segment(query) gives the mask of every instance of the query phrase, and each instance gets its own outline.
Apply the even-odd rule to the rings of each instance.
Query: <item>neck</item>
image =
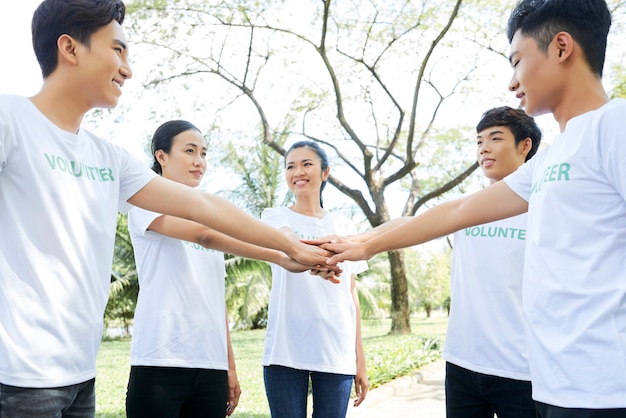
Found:
[[[320,202],[320,195],[313,195],[309,196],[304,196],[296,197],[296,203],[290,208],[296,212],[304,215],[318,218],[322,218],[325,214],[325,210],[321,207]]]
[[[576,83],[569,85],[559,105],[552,112],[555,119],[559,124],[561,133],[564,131],[568,121],[575,117],[597,109],[601,107],[610,100],[604,89],[601,80],[589,72],[585,79],[578,78]]]
[[[75,134],[79,131],[82,120],[85,114],[91,108],[86,104],[80,103],[75,96],[68,92],[67,88],[60,87],[54,80],[47,79],[38,93],[29,99],[39,110],[43,114],[53,123],[61,129]]]

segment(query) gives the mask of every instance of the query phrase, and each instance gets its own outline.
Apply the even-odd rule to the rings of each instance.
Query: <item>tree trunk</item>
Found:
[[[411,332],[410,321],[410,312],[408,298],[408,287],[406,273],[406,269],[404,261],[404,253],[402,250],[388,251],[391,275],[391,318],[392,320],[390,334],[403,334]]]

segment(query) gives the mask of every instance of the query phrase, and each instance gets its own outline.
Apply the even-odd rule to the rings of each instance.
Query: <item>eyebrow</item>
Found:
[[[122,41],[119,39],[114,39],[113,42],[121,47],[122,47],[122,49],[126,50],[128,49],[127,44]]]
[[[193,143],[188,143],[183,146],[184,147],[188,147],[199,148],[201,147],[197,147],[199,146]],[[207,150],[207,148],[206,146],[202,146],[201,149],[206,150]]]
[[[313,161],[313,159],[307,158],[308,159],[304,159],[299,162],[304,162]],[[290,161],[286,162],[286,165],[293,164],[296,162],[294,161]]]
[[[487,137],[490,137],[497,134],[503,134],[504,132],[500,130],[495,130],[488,133]],[[482,136],[481,135],[477,135],[477,138],[482,138]]]

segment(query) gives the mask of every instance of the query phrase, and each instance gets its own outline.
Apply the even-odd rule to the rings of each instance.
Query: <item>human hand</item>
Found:
[[[226,407],[226,415],[231,416],[238,404],[241,393],[242,393],[238,379],[235,371],[228,370],[228,399]]]
[[[341,262],[346,261],[353,261],[366,260],[372,257],[367,251],[367,247],[365,243],[356,242],[352,242],[348,240],[344,240],[341,242],[332,241],[328,243],[321,244],[320,247],[334,254],[324,262],[328,265],[336,265]]]
[[[321,246],[325,244],[334,243],[339,243],[352,242],[351,236],[345,237],[333,234],[322,237],[310,239],[301,239],[301,242],[312,245]]]
[[[366,397],[369,388],[369,384],[367,375],[365,367],[358,367],[357,372],[354,378],[355,386],[356,399],[354,401],[354,406],[357,407],[363,402]]]
[[[306,244],[298,240],[294,239],[294,245],[288,255],[295,260],[303,264],[311,266],[324,265],[326,264],[326,259],[333,254],[319,246]]]
[[[309,271],[311,275],[316,275],[325,280],[329,280],[333,283],[341,283],[339,278],[342,272],[341,268],[337,266],[328,266],[319,264],[315,266],[305,265],[294,260],[285,255],[283,256],[277,264],[279,264],[283,268],[291,272],[297,273],[307,271]]]
[[[319,265],[315,268],[310,270],[310,275],[316,275],[322,278],[322,279],[330,281],[332,283],[337,284],[341,282],[339,278],[343,270],[337,266],[321,266]]]

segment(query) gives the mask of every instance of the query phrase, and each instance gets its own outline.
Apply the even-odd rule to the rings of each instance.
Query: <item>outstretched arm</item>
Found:
[[[507,184],[501,181],[467,197],[441,204],[416,217],[395,221],[396,225],[392,228],[381,228],[378,233],[373,229],[369,239],[361,242],[344,242],[321,244],[322,247],[338,254],[327,260],[330,265],[346,260],[357,260],[368,259],[381,252],[413,246],[444,236],[466,227],[477,225],[521,214],[528,210],[528,203],[509,188]]]
[[[291,272],[302,272],[313,269],[339,276],[341,272],[340,268],[336,266],[320,267],[301,264],[280,251],[262,247],[235,239],[198,223],[184,219],[166,215],[162,215],[154,219],[148,229],[159,234],[199,244],[205,247],[238,256],[266,261],[276,264]],[[320,273],[323,278],[327,279],[324,274]]]
[[[155,212],[195,221],[239,240],[263,247],[275,249],[283,252],[293,259],[305,265],[324,265],[329,253],[321,248],[308,245],[292,239],[249,215],[231,203],[221,198],[157,176],[127,201],[134,205]]]

